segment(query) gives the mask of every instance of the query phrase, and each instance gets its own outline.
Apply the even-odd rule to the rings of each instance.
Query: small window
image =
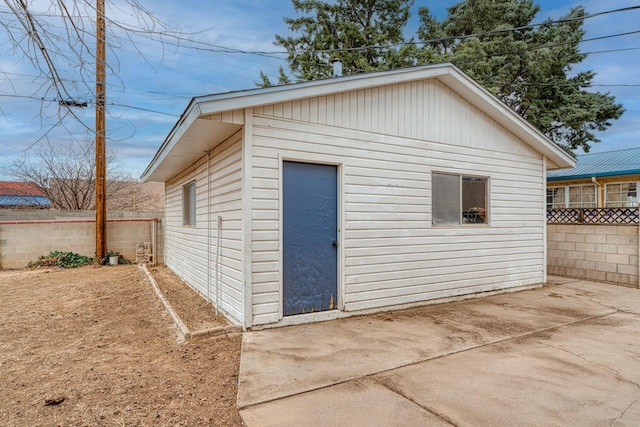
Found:
[[[624,183],[614,183],[605,185],[605,207],[638,207],[637,186],[637,182],[626,182]]]
[[[552,188],[547,188],[547,209],[553,209],[562,208],[566,207],[566,197],[565,199],[566,190],[565,192],[566,187],[556,187]]]
[[[438,173],[432,173],[432,224],[437,225],[466,224],[484,224],[488,222],[487,213],[487,187],[488,179],[484,177],[477,177]]]
[[[183,225],[188,226],[196,226],[196,185],[195,180],[183,186],[183,192],[182,190],[183,200]]]
[[[596,208],[596,190],[595,185],[582,185],[578,186],[568,186],[569,193],[568,208]]]

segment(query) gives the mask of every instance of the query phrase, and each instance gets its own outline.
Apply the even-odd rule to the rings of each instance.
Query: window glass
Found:
[[[183,225],[195,226],[196,222],[196,185],[195,181],[183,186]]]
[[[605,189],[605,207],[636,207],[638,199],[637,196],[637,182],[628,182],[626,183],[622,183],[606,184]]]
[[[547,208],[553,209],[558,208],[562,208],[566,207],[565,194],[565,187],[558,187],[552,188],[547,189]]]
[[[432,173],[432,223],[436,225],[477,223],[487,223],[487,178],[465,176],[450,174]]]
[[[460,200],[460,177],[456,175],[434,173],[432,176],[432,210],[433,224],[459,224],[461,215]]]
[[[587,185],[583,186],[569,186],[569,200],[568,207],[583,208],[596,208],[596,198],[595,185]]]
[[[487,179],[478,177],[470,177],[462,176],[462,209],[463,215],[462,219],[463,223],[486,223],[486,185]]]

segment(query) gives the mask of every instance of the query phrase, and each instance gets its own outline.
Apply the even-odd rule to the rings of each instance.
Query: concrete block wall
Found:
[[[95,210],[84,210],[80,211],[47,209],[0,209],[0,222],[5,221],[47,220],[72,219],[95,219],[96,215]],[[135,219],[162,218],[164,215],[163,211],[115,211],[109,210],[107,213],[107,219]]]
[[[90,257],[95,256],[95,219],[76,219],[70,218],[55,220],[30,220],[0,221],[0,269],[16,269],[26,267],[29,262],[35,261],[42,255],[46,255],[53,251],[73,252]],[[162,248],[163,244],[162,222],[156,218],[141,218],[137,219],[108,219],[107,224],[107,250],[118,252],[127,259],[136,260],[136,248],[138,242],[155,242],[154,254],[156,263],[163,262]]]
[[[547,274],[597,281],[607,282],[640,288],[639,261],[640,256],[639,229],[638,225],[598,225],[576,224],[547,224]]]

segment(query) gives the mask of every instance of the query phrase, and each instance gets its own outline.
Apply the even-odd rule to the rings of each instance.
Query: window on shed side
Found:
[[[183,186],[182,194],[183,198],[183,225],[188,226],[196,226],[196,185],[195,180]]]
[[[468,224],[480,224],[487,223],[487,208],[488,192],[487,187],[488,179],[484,177],[478,177],[439,173],[432,173],[432,224],[437,225]]]

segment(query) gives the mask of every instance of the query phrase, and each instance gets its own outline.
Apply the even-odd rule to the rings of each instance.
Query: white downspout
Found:
[[[543,199],[542,201],[543,205],[543,223],[542,221],[543,229],[543,251],[542,255],[543,259],[543,284],[547,283],[548,279],[548,221],[546,203],[547,175],[547,157],[543,155],[542,160],[542,177]]]
[[[601,184],[597,181],[595,176],[594,175],[591,179],[592,181],[597,187],[598,188],[596,196],[596,206],[597,208],[602,207],[604,207],[604,201],[602,197],[601,198],[602,188],[602,184]]]

